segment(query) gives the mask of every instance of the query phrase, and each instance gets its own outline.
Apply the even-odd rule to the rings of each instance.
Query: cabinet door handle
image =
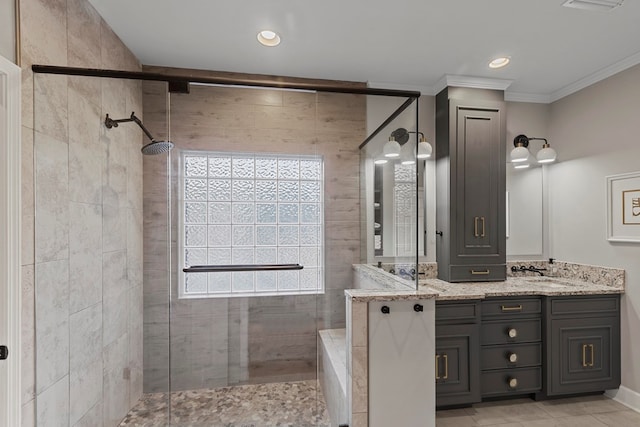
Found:
[[[439,363],[440,355],[436,355],[435,358],[435,379],[438,380],[441,378],[439,372]]]
[[[481,217],[482,224],[482,228],[481,237],[485,237],[485,217]]]
[[[523,308],[522,305],[514,306],[511,307],[503,305],[501,307],[502,312],[521,311],[522,311]]]
[[[478,223],[479,217],[475,216],[477,217],[474,217],[474,237],[479,237],[478,228]]]
[[[587,344],[583,344],[582,347],[582,367],[586,367],[588,366],[586,360],[586,354]]]
[[[593,344],[589,344],[590,351],[591,355],[590,362],[588,365],[589,367],[593,367],[594,365],[594,346]]]
[[[490,270],[489,269],[483,270],[473,270],[473,269],[469,272],[473,275],[488,275],[490,274]]]
[[[448,356],[449,355],[445,354],[442,356],[444,361],[445,367],[445,373],[443,377],[444,380],[448,379]]]

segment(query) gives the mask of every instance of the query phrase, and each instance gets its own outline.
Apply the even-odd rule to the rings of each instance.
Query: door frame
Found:
[[[21,217],[21,102],[21,69],[13,63],[0,55],[0,95],[5,98],[1,102],[6,104],[3,114],[6,125],[0,132],[0,235],[4,236],[0,241],[0,336],[6,338],[6,342],[0,344],[9,346],[9,357],[4,361],[0,361],[0,420],[0,425],[13,426],[21,426],[21,372],[20,368],[21,350],[20,344],[21,322]]]

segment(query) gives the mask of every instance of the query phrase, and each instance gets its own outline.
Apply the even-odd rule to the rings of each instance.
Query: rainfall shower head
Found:
[[[170,141],[156,141],[139,119],[135,116],[135,112],[132,112],[130,117],[126,119],[121,119],[115,120],[106,115],[105,122],[105,126],[109,129],[114,127],[118,127],[119,123],[130,122],[135,122],[143,130],[145,134],[151,141],[151,142],[143,146],[141,150],[142,154],[147,155],[152,155],[165,153],[170,151],[175,145]]]

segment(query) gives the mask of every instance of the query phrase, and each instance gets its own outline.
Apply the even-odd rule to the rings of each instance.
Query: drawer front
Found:
[[[619,295],[613,296],[584,297],[574,298],[555,298],[551,299],[551,316],[574,315],[596,314],[605,315],[617,314],[619,310]]]
[[[520,369],[513,369],[490,371],[484,371],[481,375],[481,383],[482,397],[538,392],[542,389],[542,377],[541,368],[522,368]]]
[[[489,281],[502,281],[506,280],[506,264],[497,264],[493,265],[489,264],[483,265],[454,265],[450,266],[450,282],[466,282]]]
[[[540,314],[542,310],[541,298],[514,298],[512,299],[486,300],[482,302],[482,313],[483,317],[492,317],[496,316],[514,318],[521,316],[533,315]]]
[[[486,346],[482,348],[481,366],[482,370],[490,370],[511,368],[540,366],[542,362],[542,347],[540,343],[534,344],[515,344],[495,346]]]
[[[521,319],[523,320],[506,321],[508,320],[494,321],[486,321],[482,322],[482,336],[481,341],[482,345],[492,345],[541,341],[541,319]]]
[[[440,321],[451,323],[477,323],[480,319],[480,305],[477,301],[461,302],[449,303],[436,303],[435,317],[437,322]]]

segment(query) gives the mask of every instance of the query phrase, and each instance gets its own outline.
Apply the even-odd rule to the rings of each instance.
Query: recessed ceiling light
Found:
[[[280,36],[275,32],[271,30],[262,30],[257,34],[257,38],[260,43],[265,46],[272,47],[276,46],[280,44],[281,40]]]
[[[498,57],[489,62],[489,67],[492,68],[501,68],[509,64],[510,62],[510,58],[508,57]]]
[[[607,11],[613,9],[622,5],[624,0],[568,0],[561,6],[567,7],[587,10],[598,11]]]

